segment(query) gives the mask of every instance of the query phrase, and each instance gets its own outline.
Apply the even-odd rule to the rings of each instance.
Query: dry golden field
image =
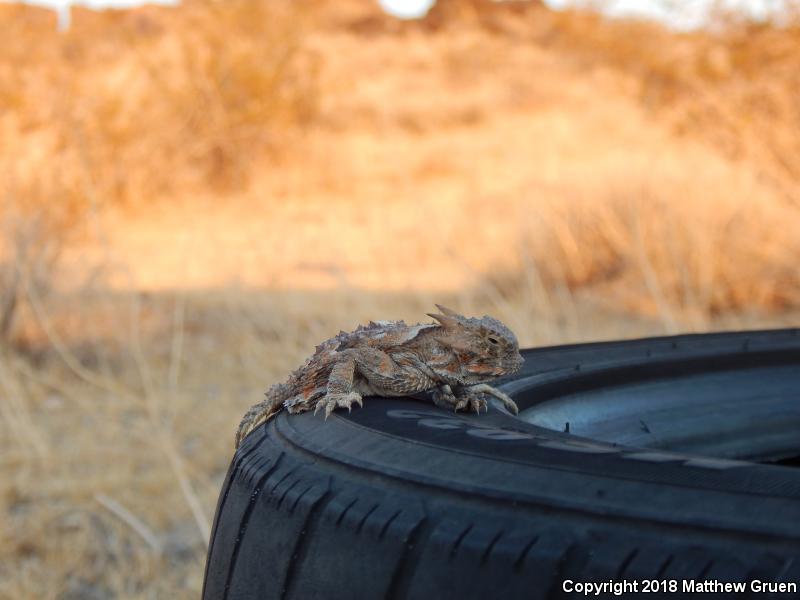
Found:
[[[0,355],[0,599],[198,598],[202,582],[205,548],[219,487],[232,453],[233,432],[241,414],[327,336],[372,318],[422,319],[435,301],[472,313],[491,313],[511,325],[525,346],[678,332],[795,325],[800,320],[800,24],[770,25],[720,18],[709,31],[679,35],[652,24],[605,20],[585,12],[555,13],[531,3],[444,0],[421,22],[400,22],[384,16],[370,0],[317,1],[187,0],[178,8],[142,8],[101,14],[74,8],[72,30],[58,34],[52,12],[0,3]]]

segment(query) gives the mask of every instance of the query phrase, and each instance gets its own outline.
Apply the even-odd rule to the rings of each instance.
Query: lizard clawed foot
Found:
[[[466,409],[479,414],[481,411],[488,412],[488,404],[484,397],[482,391],[471,388],[457,388],[458,395],[455,394],[450,386],[445,384],[433,391],[432,398],[435,405],[441,408],[447,409],[451,409],[455,412]]]
[[[475,413],[480,414],[481,411],[488,412],[488,405],[486,400],[479,394],[470,393],[461,397],[455,407],[456,411],[460,410],[467,407]]]
[[[514,415],[518,414],[519,410],[516,404],[508,395],[493,387],[487,384],[480,384],[469,387],[469,393],[487,394],[501,401],[506,409]]]
[[[476,398],[470,398],[470,406],[473,411],[478,414],[482,411],[488,413],[488,404],[486,400],[481,397]]]
[[[355,392],[347,393],[328,393],[317,402],[314,412],[316,414],[324,405],[325,411],[325,419],[327,419],[336,407],[346,408],[350,411],[354,402],[363,408],[363,401],[361,395]]]

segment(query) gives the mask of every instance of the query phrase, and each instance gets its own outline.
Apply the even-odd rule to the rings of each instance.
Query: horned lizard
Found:
[[[484,382],[517,371],[523,362],[514,332],[493,317],[469,318],[437,304],[440,313],[428,313],[437,323],[408,325],[402,321],[386,321],[372,322],[349,333],[343,332],[317,346],[314,354],[283,383],[274,384],[266,393],[266,398],[247,411],[238,428],[235,443],[237,447],[248,432],[260,422],[268,419],[284,408],[290,413],[324,409],[326,419],[336,407],[351,409],[353,403],[363,407],[362,396],[400,396],[432,390],[432,399],[437,406],[457,411],[466,408],[479,412],[487,409],[486,394],[499,399],[507,409],[516,414],[518,410],[514,401],[505,394]]]

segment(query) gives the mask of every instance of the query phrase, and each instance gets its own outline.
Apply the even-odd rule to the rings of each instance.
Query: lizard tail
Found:
[[[257,425],[268,420],[280,410],[287,395],[288,386],[284,384],[275,384],[267,392],[264,399],[250,408],[243,417],[238,427],[235,439],[235,448],[239,447],[242,441]]]

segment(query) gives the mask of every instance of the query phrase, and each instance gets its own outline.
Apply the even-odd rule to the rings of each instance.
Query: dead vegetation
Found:
[[[675,36],[660,28],[639,23],[606,23],[597,16],[569,14],[554,17],[551,34],[559,46],[572,52],[584,63],[619,69],[630,74],[634,92],[643,106],[653,111],[680,135],[702,140],[735,161],[753,167],[795,207],[800,206],[797,183],[800,178],[800,108],[795,101],[800,78],[800,21],[789,19],[781,26],[749,21],[722,14],[709,31]]]
[[[642,313],[660,318],[669,331],[677,332],[686,328],[704,330],[711,326],[715,317],[759,306],[780,313],[800,305],[800,272],[795,264],[800,252],[800,237],[784,224],[797,218],[797,211],[793,207],[764,198],[755,185],[748,193],[734,196],[720,195],[711,185],[688,188],[654,189],[644,181],[632,188],[629,181],[600,204],[594,199],[577,198],[567,207],[562,204],[551,206],[541,219],[544,224],[529,241],[531,255],[549,258],[541,261],[543,281],[550,286],[562,283],[575,292],[593,290],[635,313]],[[746,191],[748,182],[741,181],[741,192]]]
[[[7,76],[0,79],[0,95],[7,113],[3,120],[5,140],[3,161],[23,193],[43,199],[80,196],[86,203],[116,204],[123,202],[145,205],[169,192],[195,187],[241,185],[252,167],[271,152],[278,152],[298,128],[311,119],[315,111],[315,55],[300,52],[305,26],[303,12],[291,2],[260,3],[238,0],[223,5],[212,2],[188,2],[180,10],[149,8],[133,11],[94,12],[75,8],[72,28],[65,34],[58,33],[40,10],[17,6],[0,6],[7,34],[0,46],[0,63]],[[52,177],[52,189],[37,191],[34,184],[44,172]]]
[[[710,329],[796,325],[800,298],[800,187],[798,90],[800,39],[797,27],[728,22],[711,32],[678,35],[649,24],[605,21],[589,13],[552,13],[535,4],[447,1],[425,23],[396,23],[362,0],[328,4],[236,0],[103,13],[75,10],[71,32],[57,35],[52,14],[28,7],[0,4],[0,133],[0,582],[0,598],[197,597],[202,581],[205,541],[238,418],[271,383],[293,368],[323,338],[368,319],[394,317],[417,321],[438,300],[468,313],[492,313],[511,325],[527,345]]]

